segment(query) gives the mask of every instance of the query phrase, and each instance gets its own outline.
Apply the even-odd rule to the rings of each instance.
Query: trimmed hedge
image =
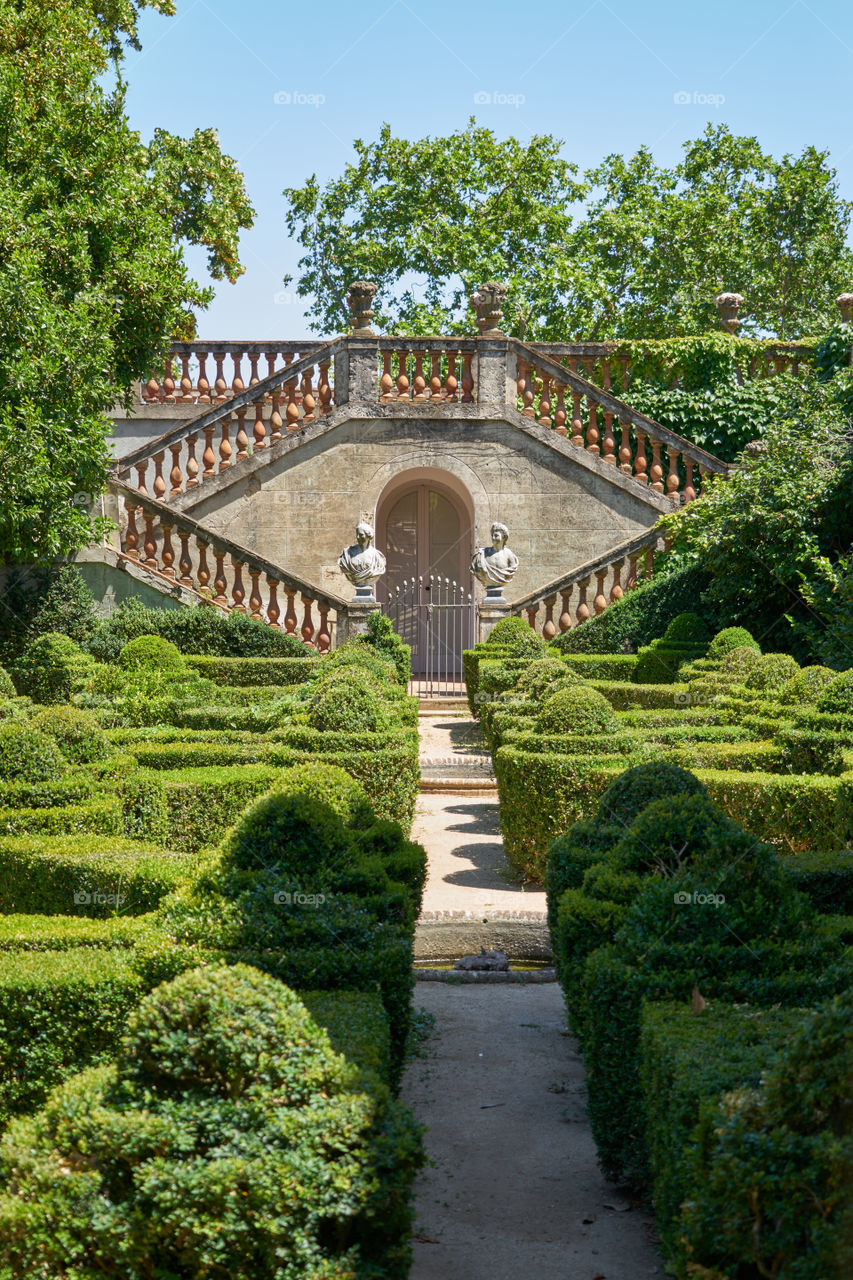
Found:
[[[26,914],[0,914],[0,952],[21,951],[55,952],[78,949],[129,950],[150,942],[157,932],[154,914],[132,917],[91,918],[87,917]]]
[[[739,772],[697,769],[695,775],[704,782],[711,796],[727,813],[755,836],[774,845],[782,852],[795,853],[808,850],[833,851],[853,840],[853,775],[848,774],[836,777]]]
[[[717,624],[713,609],[704,603],[702,596],[711,582],[711,576],[698,565],[672,573],[660,573],[649,579],[641,581],[619,600],[610,605],[603,614],[571,629],[552,643],[566,653],[608,653],[615,654],[635,651],[662,635],[671,621],[687,611],[699,613],[712,629]]]
[[[798,890],[807,895],[818,911],[837,915],[853,915],[853,849],[833,851],[807,851],[781,858],[782,864]]]
[[[561,658],[567,666],[585,679],[625,683],[630,681],[637,663],[637,656],[633,654],[607,654],[563,653]]]
[[[679,683],[642,685],[630,682],[604,681],[591,681],[592,686],[609,701],[614,710],[620,711],[635,709],[657,709],[666,710],[690,704],[690,691],[688,685]]]
[[[375,1072],[386,1084],[390,1084],[390,1032],[388,1020],[381,998],[376,991],[301,991],[297,994],[315,1022],[326,1030],[333,1048],[357,1066]]]
[[[139,915],[152,911],[165,895],[175,890],[194,871],[194,863],[185,857],[150,844],[118,837],[106,838],[21,835],[0,837],[0,903],[4,912],[105,917],[118,914]]]
[[[228,657],[193,654],[187,656],[187,665],[201,676],[223,686],[282,686],[289,687],[303,683],[313,673],[319,660],[318,656],[307,653],[298,657]]]
[[[85,834],[118,835],[123,831],[121,802],[116,795],[95,796],[79,804],[72,803],[55,807],[40,807],[0,808],[0,835],[12,836],[40,833],[51,836],[73,836]]]

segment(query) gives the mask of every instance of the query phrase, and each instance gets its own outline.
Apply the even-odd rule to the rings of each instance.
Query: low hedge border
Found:
[[[150,941],[157,935],[156,915],[152,913],[144,916],[100,918],[49,915],[15,914],[0,916],[0,952],[35,951],[59,951],[94,948],[100,950],[128,950]]]
[[[819,912],[842,915],[853,915],[853,849],[826,851],[808,850],[792,856],[782,856],[782,863],[798,889],[809,897]]]
[[[69,804],[56,807],[32,808],[0,808],[0,836],[14,836],[29,833],[41,833],[54,836],[90,834],[97,835],[119,835],[123,829],[121,804],[119,798],[114,796],[97,796],[81,804]]]
[[[387,1016],[380,994],[374,991],[322,991],[311,990],[296,992],[318,1024],[326,1029],[334,1049],[356,1065],[375,1072],[387,1085],[391,1083],[390,1042],[390,1030]]]
[[[313,672],[319,659],[315,656],[293,657],[214,657],[189,654],[186,659],[188,666],[205,678],[226,686],[293,686],[303,683]]]
[[[689,705],[690,693],[688,685],[679,683],[642,685],[629,682],[622,682],[603,680],[592,680],[591,685],[606,697],[614,709],[618,711],[637,709],[659,709],[663,710]]]
[[[560,653],[562,660],[569,668],[585,679],[623,683],[629,682],[637,662],[637,654],[588,654]]]
[[[832,777],[695,769],[695,774],[706,786],[712,799],[729,815],[753,835],[774,845],[781,852],[834,851],[853,840],[853,774]]]

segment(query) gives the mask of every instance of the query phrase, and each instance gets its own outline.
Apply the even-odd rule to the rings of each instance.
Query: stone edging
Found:
[[[430,910],[422,911],[418,919],[418,923],[433,921],[476,921],[482,923],[493,921],[529,921],[540,923],[547,921],[547,913],[543,911],[497,908],[484,908],[480,910],[462,909]]]
[[[430,981],[459,983],[502,984],[513,983],[524,984],[556,982],[555,969],[548,968],[529,970],[511,970],[507,972],[475,971],[466,971],[420,968],[415,967],[414,972],[416,981]]]

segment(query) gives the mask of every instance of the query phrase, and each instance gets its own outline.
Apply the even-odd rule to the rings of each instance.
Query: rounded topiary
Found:
[[[836,675],[832,669],[820,666],[811,666],[800,670],[777,693],[778,700],[785,705],[808,705],[815,704]]]
[[[714,660],[720,660],[731,651],[742,648],[748,648],[760,651],[760,647],[751,635],[745,628],[737,627],[730,627],[722,630],[715,635],[708,646],[707,657]]]
[[[775,691],[783,687],[800,672],[799,665],[791,655],[782,653],[770,653],[762,656],[759,661],[750,667],[743,681],[744,687],[753,690]]]
[[[501,647],[506,650],[508,656],[540,656],[546,652],[547,644],[543,637],[539,636],[526,620],[519,617],[511,616],[498,621],[490,632],[486,642],[487,646]]]
[[[111,747],[96,718],[91,712],[69,705],[58,705],[46,709],[34,718],[32,725],[35,730],[53,738],[66,758],[75,763],[88,763],[103,759],[111,753]]]
[[[35,702],[50,705],[68,701],[87,667],[92,665],[91,661],[69,637],[59,633],[46,633],[29,644],[13,668],[14,683],[19,694],[28,696]]]
[[[676,616],[668,625],[663,637],[665,641],[670,641],[694,644],[698,647],[706,645],[711,640],[711,634],[708,625],[699,615],[689,612],[684,612]]]
[[[367,794],[360,782],[356,781],[346,770],[336,765],[318,762],[297,765],[282,771],[276,783],[276,791],[302,794],[327,804],[346,825],[359,828],[369,826],[374,821],[374,813]]]
[[[537,701],[556,686],[567,687],[572,684],[582,685],[586,683],[580,675],[561,660],[547,655],[530,663],[516,680],[515,689],[520,696]]]
[[[227,1276],[231,1279],[403,1275],[410,1227],[409,1190],[421,1158],[416,1127],[408,1112],[370,1072],[361,1072],[332,1049],[328,1038],[288,986],[252,967],[238,965],[189,971],[147,995],[129,1018],[116,1063],[83,1072],[55,1091],[45,1112],[13,1122],[4,1138],[0,1158],[4,1186],[15,1188],[0,1194],[0,1272],[23,1276],[130,1277]]]
[[[313,689],[308,714],[308,721],[313,728],[324,731],[355,733],[364,732],[379,732],[389,727],[389,713],[381,697],[381,687],[371,673],[361,671],[357,667],[340,669],[340,679],[325,679],[317,682]]]
[[[679,795],[707,795],[706,788],[691,772],[675,765],[661,762],[639,764],[619,775],[608,787],[601,796],[595,818],[596,826],[626,828],[650,804],[663,798]]]
[[[16,721],[0,724],[0,780],[7,781],[15,780],[33,782],[42,781],[56,777],[67,770],[67,762],[53,737],[39,731],[30,724]]]
[[[129,641],[121,650],[118,657],[118,662],[121,667],[130,671],[139,670],[178,673],[186,670],[186,662],[179,649],[171,642],[158,635],[143,635]]]
[[[320,661],[312,675],[313,679],[322,680],[328,677],[333,671],[343,670],[355,670],[367,672],[384,686],[397,684],[397,673],[393,656],[384,654],[366,644],[353,642],[344,645]]]
[[[853,714],[853,668],[839,674],[828,684],[818,700],[817,705],[817,711],[833,714],[849,716]]]
[[[314,878],[319,871],[346,866],[352,846],[352,837],[332,807],[311,795],[292,791],[276,791],[256,800],[244,813],[222,845],[223,865],[227,871],[267,871],[302,881]]]
[[[0,698],[12,698],[16,696],[16,690],[11,678],[7,671],[0,665]]]
[[[602,694],[588,686],[579,685],[562,688],[548,695],[542,702],[537,721],[539,731],[547,734],[596,735],[615,732],[617,726],[616,717],[610,704]]]
[[[640,650],[637,661],[631,673],[631,682],[637,684],[671,684],[677,681],[680,667],[686,655],[682,649],[674,650],[665,647],[665,641]]]
[[[651,801],[635,818],[613,849],[612,858],[622,871],[649,872],[670,876],[696,857],[708,853],[730,840],[734,832],[743,833],[707,796],[700,793],[682,793]]]

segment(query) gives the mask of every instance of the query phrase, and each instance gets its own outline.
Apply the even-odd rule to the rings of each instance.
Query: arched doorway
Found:
[[[457,684],[461,681],[461,651],[473,643],[473,596],[470,563],[473,552],[473,514],[471,500],[446,479],[420,470],[398,477],[382,495],[377,507],[377,544],[386,556],[387,572],[379,587],[379,597],[398,631],[412,648],[413,674],[432,683]]]

